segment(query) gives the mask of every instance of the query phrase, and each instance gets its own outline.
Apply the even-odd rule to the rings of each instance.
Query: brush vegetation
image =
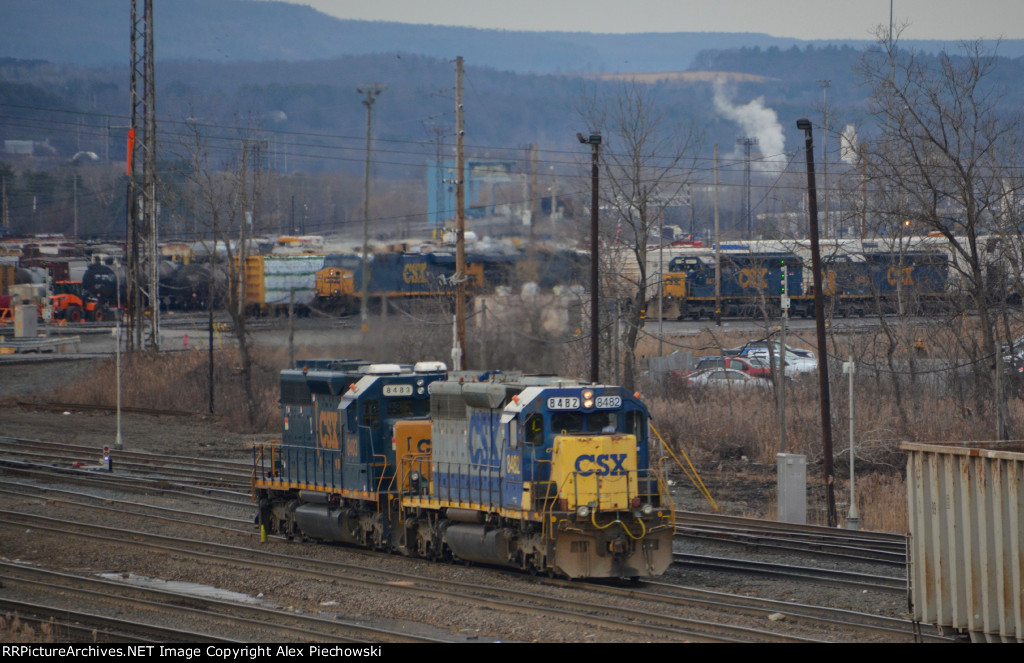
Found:
[[[995,430],[991,414],[972,410],[974,384],[969,368],[957,371],[943,369],[955,344],[939,330],[930,330],[926,346],[914,341],[920,334],[910,334],[910,350],[896,352],[896,360],[888,362],[874,333],[860,333],[851,341],[835,336],[829,349],[836,495],[841,517],[848,511],[849,437],[848,382],[836,357],[854,356],[857,368],[854,390],[855,423],[856,493],[862,529],[906,531],[905,458],[899,447],[901,441],[932,442],[993,439]],[[646,375],[639,384],[658,430],[672,449],[684,452],[699,472],[725,468],[743,475],[773,478],[779,445],[779,423],[774,390],[728,391],[692,388],[670,375]],[[138,352],[122,357],[123,405],[204,413],[209,410],[209,353],[196,350],[156,353]],[[256,343],[252,362],[259,420],[250,425],[244,412],[239,353],[227,346],[214,352],[214,414],[225,428],[238,432],[276,433],[282,425],[278,403],[279,371],[289,365],[286,348]],[[450,324],[431,325],[425,333],[424,319],[382,325],[365,345],[339,341],[297,348],[296,358],[359,357],[372,361],[409,363],[425,359],[448,359]],[[511,334],[470,350],[469,366],[483,366],[479,352],[487,351],[489,368],[584,377],[588,371],[588,344]],[[818,380],[812,375],[786,382],[786,451],[807,456],[809,505],[824,502]],[[116,402],[115,362],[100,364],[87,381],[66,384],[42,397],[63,402],[112,405]],[[751,334],[705,334],[675,339],[661,350],[685,352],[696,357],[719,353],[750,338]],[[1024,403],[1010,384],[1006,419],[1010,431],[1024,430]],[[774,517],[775,504],[748,504],[749,516]],[[809,347],[805,339],[795,333],[788,338],[790,346]],[[656,353],[656,345],[649,338],[640,349],[649,356]],[[809,508],[809,518],[819,518],[821,509]],[[936,353],[945,357],[942,364],[934,360]]]

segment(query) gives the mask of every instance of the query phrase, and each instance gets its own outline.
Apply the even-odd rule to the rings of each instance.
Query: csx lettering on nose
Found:
[[[626,474],[627,471],[623,464],[628,454],[604,454],[596,455],[584,454],[576,458],[575,467],[580,476],[585,476],[596,475],[600,476],[619,475]]]

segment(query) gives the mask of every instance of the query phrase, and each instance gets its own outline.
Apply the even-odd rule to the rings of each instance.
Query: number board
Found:
[[[400,384],[396,385],[383,385],[383,396],[388,397],[405,396],[409,396],[413,394],[413,385],[409,384]]]
[[[580,399],[577,397],[552,397],[547,399],[547,406],[549,410],[577,410],[580,406]]]
[[[612,396],[599,396],[595,398],[595,407],[599,409],[615,409],[620,408],[622,404],[622,396],[614,395]]]

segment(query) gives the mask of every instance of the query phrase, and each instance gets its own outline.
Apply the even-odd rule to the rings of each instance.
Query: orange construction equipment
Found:
[[[53,286],[54,293],[51,297],[54,319],[75,323],[85,321],[101,321],[109,314],[109,310],[100,304],[96,298],[86,295],[82,282],[78,281],[56,281]]]

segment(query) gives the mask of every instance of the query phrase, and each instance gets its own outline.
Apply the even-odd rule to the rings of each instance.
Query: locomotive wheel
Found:
[[[64,313],[64,317],[68,322],[77,323],[82,321],[83,316],[81,308],[77,306],[69,306]]]

